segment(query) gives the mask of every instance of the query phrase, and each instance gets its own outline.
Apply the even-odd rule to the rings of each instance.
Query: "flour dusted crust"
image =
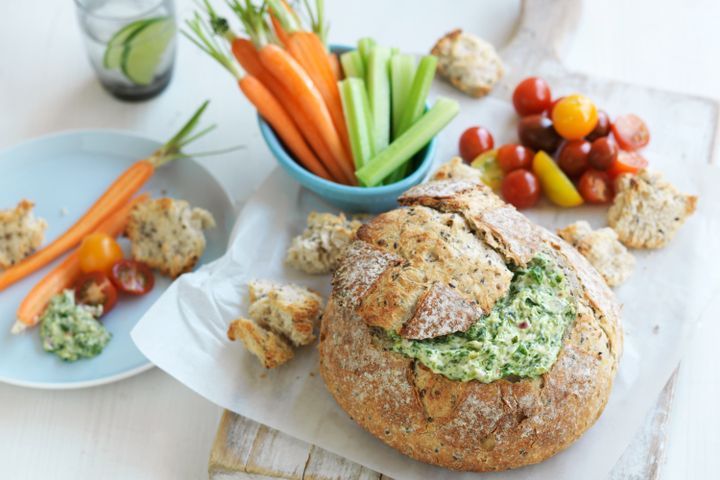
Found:
[[[608,399],[622,348],[619,305],[603,279],[584,257],[559,237],[535,225],[477,183],[462,181],[451,183],[434,182],[409,191],[400,201],[409,206],[379,216],[358,232],[359,240],[353,244],[335,275],[332,294],[323,317],[320,338],[320,368],[327,387],[344,410],[365,429],[399,451],[421,461],[459,470],[486,471],[502,470],[537,463],[568,447],[598,419]],[[547,373],[536,378],[498,380],[490,383],[454,381],[428,370],[421,363],[387,349],[386,339],[369,320],[375,309],[364,309],[371,290],[382,288],[388,301],[408,295],[405,286],[383,281],[392,272],[404,268],[433,273],[420,284],[421,294],[396,312],[393,327],[406,336],[416,316],[427,316],[421,323],[426,333],[449,328],[463,328],[453,324],[462,321],[462,302],[452,304],[460,311],[448,316],[445,306],[428,316],[423,301],[439,283],[451,289],[469,303],[476,301],[474,285],[481,280],[466,276],[461,278],[472,285],[448,285],[459,264],[470,263],[476,249],[494,252],[507,261],[527,262],[538,251],[553,258],[564,272],[577,303],[577,317],[568,329],[557,361]],[[473,248],[452,258],[441,249],[437,257],[414,254],[431,250],[425,245],[441,244],[442,224],[449,216],[463,220],[475,239]],[[401,231],[414,229],[423,232],[414,248],[400,244]],[[483,273],[485,284],[494,286],[491,268]],[[429,212],[423,216],[407,215],[412,209]],[[373,264],[377,266],[369,274],[363,267]],[[351,279],[363,279],[357,287]],[[412,223],[415,217],[424,223]]]
[[[215,227],[215,222],[210,212],[200,208],[192,208],[186,201],[169,198],[160,198],[143,202],[134,207],[125,232],[132,242],[131,250],[133,258],[143,262],[170,277],[174,278],[192,269],[203,254],[206,244],[203,230]]]
[[[32,202],[24,199],[20,201],[14,209],[0,210],[0,269],[5,269],[19,262],[31,254],[42,244],[47,224],[45,220],[35,217],[32,211],[34,206]]]

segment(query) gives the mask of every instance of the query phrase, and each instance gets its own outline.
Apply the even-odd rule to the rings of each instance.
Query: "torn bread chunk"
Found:
[[[615,287],[623,283],[630,275],[634,269],[635,259],[619,241],[616,233],[613,229],[606,227],[593,231],[588,222],[584,221],[579,221],[557,231],[558,235],[578,250],[600,274],[610,287]]]
[[[608,212],[608,224],[614,229],[622,243],[631,248],[646,249],[662,248],[668,244],[685,221],[696,210],[697,196],[682,194],[658,172],[643,170],[636,175],[624,174],[616,180],[616,195],[613,203]]]
[[[487,95],[504,74],[504,66],[498,54],[492,44],[472,34],[463,32],[460,28],[450,32],[438,40],[430,53],[438,57],[438,73],[461,91],[473,97],[481,97]]]
[[[249,283],[250,298],[249,317],[259,324],[267,327],[277,334],[284,335],[296,346],[308,345],[315,340],[314,327],[322,312],[323,305],[322,298],[316,293],[308,289],[295,285],[284,285],[265,280],[258,280]]]
[[[227,334],[229,339],[233,341],[240,340],[248,351],[257,357],[264,366],[269,369],[277,367],[285,363],[293,358],[294,354],[290,345],[280,336],[251,320],[243,318],[239,318],[231,322]]]
[[[335,215],[328,213],[310,212],[307,221],[307,227],[302,234],[294,238],[287,252],[286,263],[292,267],[309,274],[323,274],[333,272],[337,267],[344,250],[352,241],[358,228],[363,224],[359,221],[347,219],[344,214]]]
[[[132,242],[131,252],[134,259],[142,262],[168,276],[174,278],[193,269],[204,252],[206,242],[203,230],[215,227],[215,221],[211,213],[201,208],[192,208],[187,201],[168,198],[161,198],[143,202],[134,207],[125,232]]]
[[[30,255],[42,244],[47,224],[45,220],[34,216],[33,211],[34,203],[23,198],[14,209],[0,210],[0,269],[8,268]]]
[[[478,182],[483,182],[482,177],[482,172],[478,169],[472,167],[464,163],[460,157],[454,157],[449,161],[442,164],[435,172],[431,178],[431,181],[450,180],[474,180]]]

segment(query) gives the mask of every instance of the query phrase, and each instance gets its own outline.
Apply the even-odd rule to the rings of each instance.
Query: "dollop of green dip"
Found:
[[[481,318],[466,331],[426,340],[407,340],[394,333],[389,334],[391,342],[391,350],[416,359],[433,371],[454,380],[465,381],[476,380],[487,383],[506,377],[535,377],[547,372],[555,362],[560,351],[565,330],[573,321],[576,315],[576,302],[570,293],[565,275],[553,260],[540,253],[524,268],[514,269],[514,275],[507,295],[496,303],[492,311]]]
[[[94,307],[82,305],[76,305],[73,290],[66,290],[51,299],[40,320],[41,324],[40,333],[43,343],[44,350],[55,354],[65,361],[75,361],[81,358],[91,358],[100,354],[111,338],[111,335],[106,329],[95,317],[100,315],[103,307]]]

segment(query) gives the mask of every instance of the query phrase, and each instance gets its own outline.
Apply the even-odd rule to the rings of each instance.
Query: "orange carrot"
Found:
[[[310,32],[297,31],[290,34],[287,38],[286,49],[300,65],[305,70],[322,97],[331,116],[334,125],[340,137],[348,157],[350,157],[350,147],[348,134],[339,91],[335,77],[324,47],[315,34]],[[317,39],[319,47],[313,42],[313,38]]]
[[[262,63],[279,82],[285,86],[289,94],[296,98],[301,109],[308,117],[314,121],[320,132],[323,140],[344,173],[351,179],[353,184],[357,184],[352,161],[345,149],[322,97],[308,75],[302,68],[286,51],[275,45],[270,44],[263,47],[259,50],[259,56]]]
[[[273,27],[275,34],[280,42],[283,46],[287,47],[288,43],[288,34],[276,16],[271,14],[270,16]]]
[[[341,81],[343,78],[343,74],[340,62],[337,54],[329,52],[328,57],[329,62],[336,81]]]
[[[78,252],[76,249],[62,262],[52,270],[39,282],[34,286],[21,303],[16,313],[17,321],[12,330],[14,334],[18,333],[29,327],[36,325],[47,304],[53,296],[65,289],[70,288],[81,272]],[[147,193],[134,198],[107,217],[92,232],[104,233],[116,237],[124,230],[132,208],[138,203],[150,199]]]
[[[79,243],[86,235],[90,233],[107,217],[130,199],[154,173],[154,166],[149,160],[140,160],[127,169],[105,192],[93,205],[72,227],[46,246],[22,261],[0,273],[0,291],[43,267]]]
[[[237,82],[245,95],[256,108],[262,117],[272,126],[288,148],[292,151],[303,166],[315,174],[327,180],[334,180],[306,144],[304,139],[287,113],[267,88],[253,76],[247,75]]]
[[[257,79],[274,95],[290,116],[299,130],[327,170],[336,182],[350,184],[352,180],[339,165],[332,153],[325,143],[315,122],[303,112],[299,104],[297,97],[293,96],[265,67],[260,60],[258,52],[254,45],[250,40],[243,38],[235,38],[232,43],[231,48],[235,57],[245,71]]]

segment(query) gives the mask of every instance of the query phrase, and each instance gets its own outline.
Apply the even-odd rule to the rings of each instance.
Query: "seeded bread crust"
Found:
[[[0,210],[0,269],[6,269],[19,262],[34,252],[43,242],[47,223],[44,219],[36,218],[32,212],[34,205],[32,201],[22,199],[14,209]]]
[[[203,230],[215,227],[215,222],[210,212],[200,208],[192,208],[186,201],[169,198],[160,198],[143,202],[134,207],[127,225],[126,233],[132,243],[131,250],[133,258],[144,263],[170,277],[175,278],[181,274],[192,270],[202,255],[206,245]]]
[[[333,291],[323,317],[320,338],[320,369],[326,385],[341,407],[359,424],[382,441],[417,460],[457,470],[484,471],[505,470],[539,462],[568,447],[597,420],[608,400],[622,347],[619,304],[599,274],[577,251],[557,236],[533,224],[478,183],[464,182],[436,182],[413,189],[400,199],[407,207],[380,215],[361,230],[333,278]],[[567,330],[559,357],[549,372],[537,378],[503,379],[489,383],[454,381],[428,370],[420,363],[387,349],[385,334],[378,334],[377,327],[392,328],[407,336],[415,317],[424,315],[423,332],[444,331],[462,321],[463,302],[450,302],[457,310],[451,314],[442,309],[428,317],[423,311],[427,291],[441,284],[471,303],[476,300],[475,285],[496,285],[492,269],[482,272],[483,278],[464,276],[456,286],[453,281],[461,265],[471,263],[479,251],[489,251],[509,262],[528,262],[538,251],[552,257],[566,275],[571,293],[577,301],[577,318]],[[449,217],[462,219],[474,237],[471,247],[453,257],[449,251],[440,249],[437,258],[427,256],[428,245],[442,243],[443,222]],[[399,281],[386,282],[387,276],[402,270],[417,271],[419,296],[408,299],[408,284]],[[378,321],[389,314],[374,302],[373,295],[384,296],[391,308],[392,322]],[[415,245],[402,238],[403,231],[419,231]],[[411,210],[429,212],[425,215],[408,215]]]

